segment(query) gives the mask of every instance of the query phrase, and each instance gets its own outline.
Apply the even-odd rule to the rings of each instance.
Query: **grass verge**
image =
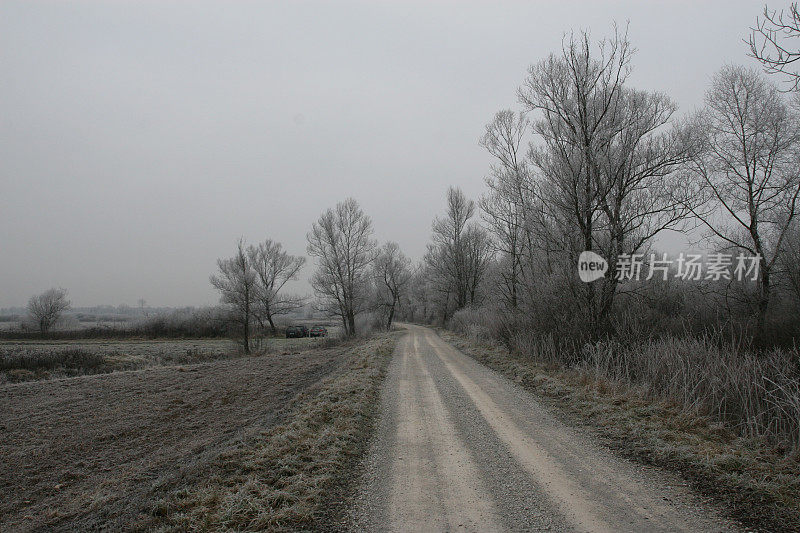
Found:
[[[227,451],[212,464],[210,475],[192,486],[178,489],[160,500],[152,509],[153,519],[146,529],[161,531],[286,531],[335,529],[344,510],[342,505],[355,480],[359,459],[366,450],[378,410],[379,388],[383,380],[398,334],[387,332],[354,346],[351,356],[335,374],[323,380],[317,387],[296,397],[287,408],[286,422],[263,432],[255,438]]]
[[[629,458],[678,472],[700,493],[717,498],[726,505],[732,517],[751,529],[766,531],[800,531],[800,453],[790,453],[763,440],[738,437],[723,425],[684,410],[675,402],[647,399],[645,392],[600,378],[580,370],[544,366],[522,356],[510,353],[503,346],[471,340],[448,331],[439,331],[442,337],[465,353],[548,401],[577,422],[593,428],[607,444]]]

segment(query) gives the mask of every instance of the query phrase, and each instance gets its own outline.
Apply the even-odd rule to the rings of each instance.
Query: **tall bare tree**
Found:
[[[326,311],[342,320],[344,330],[347,335],[356,335],[355,317],[367,308],[369,295],[369,267],[373,260],[376,243],[372,238],[373,231],[371,219],[362,210],[356,200],[349,198],[323,213],[307,235],[308,245],[308,253],[318,259],[318,269],[312,278],[311,284],[323,301]]]
[[[771,274],[785,242],[787,232],[798,215],[798,199],[800,195],[800,172],[798,168],[800,149],[800,112],[786,102],[783,95],[757,71],[737,66],[727,66],[717,73],[705,98],[705,107],[697,115],[695,122],[701,143],[692,160],[691,173],[705,201],[703,209],[693,209],[694,213],[708,230],[711,237],[732,250],[742,250],[760,258],[758,317],[759,332],[763,332],[771,294]]]
[[[786,76],[790,84],[790,90],[800,90],[800,75],[796,64],[800,58],[800,49],[791,45],[800,35],[800,15],[797,2],[792,2],[787,10],[771,10],[765,6],[761,17],[757,18],[748,40],[750,51],[749,55],[758,60],[768,74],[782,74]]]
[[[451,312],[476,302],[479,284],[483,281],[492,255],[490,239],[486,231],[475,224],[468,223],[475,213],[475,205],[459,188],[449,187],[447,194],[448,207],[446,216],[435,218],[432,229],[432,242],[425,257],[425,261],[438,292],[444,297],[443,319],[447,318]]]
[[[218,259],[218,274],[210,276],[210,282],[221,294],[221,303],[227,308],[228,320],[242,329],[242,345],[245,353],[249,354],[251,350],[250,346],[251,328],[254,318],[254,311],[257,300],[257,276],[244,245],[244,240],[240,239],[237,246],[237,252],[233,257],[226,259]]]
[[[301,309],[305,302],[303,298],[298,296],[281,294],[282,289],[289,280],[297,279],[297,275],[306,262],[306,257],[292,256],[285,251],[280,243],[268,239],[256,246],[252,245],[247,248],[248,258],[257,276],[255,316],[263,329],[268,322],[272,333],[276,334],[275,317]]]
[[[45,334],[57,323],[63,312],[69,309],[71,304],[67,297],[67,290],[62,288],[52,288],[42,293],[31,297],[28,303],[27,310],[31,317],[37,324],[41,333]]]
[[[525,275],[526,255],[531,252],[533,239],[530,225],[526,223],[526,212],[531,208],[533,201],[533,186],[524,144],[530,126],[526,117],[509,110],[504,110],[497,113],[481,138],[479,143],[495,158],[486,181],[489,192],[480,199],[480,206],[485,220],[495,236],[494,243],[497,251],[503,256],[500,273],[502,294],[509,307],[516,308],[518,304],[520,287]]]
[[[602,211],[601,201],[605,191],[600,188],[602,155],[618,125],[614,123],[614,110],[623,86],[629,75],[632,50],[626,37],[616,33],[612,39],[599,41],[595,51],[587,32],[572,36],[564,43],[560,54],[553,54],[529,68],[528,75],[517,94],[525,110],[538,113],[538,119],[533,122],[533,129],[542,143],[530,153],[534,169],[544,181],[540,194],[547,194],[546,202],[552,221],[566,224],[559,234],[579,236],[579,242],[572,243],[568,256],[570,261],[582,250],[595,250],[598,244],[597,229]],[[597,331],[602,320],[600,313],[601,304],[596,284],[586,284],[580,291],[584,301],[581,308],[586,310],[590,330]]]
[[[668,229],[682,229],[691,213],[689,209],[695,200],[692,188],[687,187],[685,178],[681,173],[688,159],[692,139],[682,127],[665,129],[677,107],[667,96],[623,87],[614,111],[619,129],[610,137],[608,146],[601,152],[598,190],[603,191],[600,196],[602,248],[610,261],[612,269],[616,268],[617,259],[624,254],[637,254],[646,249],[658,233]],[[601,295],[599,314],[600,320],[608,314],[613,303],[618,281],[615,276],[608,280]]]
[[[573,288],[593,335],[597,335],[604,327],[618,288],[614,275],[618,254],[636,252],[648,244],[658,232],[682,224],[687,214],[685,189],[680,187],[677,173],[687,154],[686,136],[678,130],[665,130],[676,106],[664,95],[630,89],[625,85],[631,71],[632,49],[625,35],[618,33],[594,46],[585,32],[566,41],[560,54],[555,54],[533,66],[518,93],[525,110],[538,114],[531,127],[539,142],[531,148],[529,155],[535,180],[534,192],[538,199],[526,220],[544,237],[546,250],[560,249],[565,262],[574,264],[579,252],[595,250],[605,256],[610,264],[609,275],[601,281]]]
[[[405,297],[412,277],[411,260],[403,254],[396,242],[387,242],[378,250],[373,265],[373,275],[375,280],[378,304],[387,314],[386,328],[390,329],[394,319],[397,307],[401,299]]]

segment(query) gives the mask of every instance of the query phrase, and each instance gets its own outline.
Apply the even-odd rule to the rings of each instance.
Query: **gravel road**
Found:
[[[375,439],[364,465],[364,477],[350,515],[350,528],[360,531],[594,531],[598,532],[691,531],[731,531],[737,528],[720,517],[719,511],[692,493],[679,478],[622,460],[596,442],[586,430],[566,426],[529,393],[450,346],[428,328],[407,325],[407,334],[399,341],[382,394],[382,413]]]

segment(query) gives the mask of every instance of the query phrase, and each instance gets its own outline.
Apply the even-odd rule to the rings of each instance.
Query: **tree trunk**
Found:
[[[594,341],[599,338],[599,329],[597,317],[596,302],[596,291],[594,282],[585,284],[587,317],[588,321],[588,331],[591,339]],[[593,251],[592,233],[593,227],[591,214],[586,214],[584,233],[584,251]],[[586,210],[590,209],[586,205]],[[589,193],[588,188],[586,193]]]
[[[250,308],[249,303],[245,305],[243,336],[244,336],[243,341],[244,353],[250,355],[249,335],[250,337]]]
[[[515,254],[512,258],[512,263],[511,286],[511,305],[512,309],[516,309],[518,307],[517,296],[517,258]]]
[[[770,283],[770,273],[769,268],[763,255],[761,261],[761,267],[762,271],[761,276],[760,298],[759,298],[757,322],[757,337],[760,341],[765,342],[766,328],[766,319],[768,311],[771,290]]]
[[[353,336],[356,334],[355,321],[355,316],[353,312],[352,311],[348,311],[347,315],[348,335]]]
[[[387,330],[390,330],[395,312],[395,307],[397,300],[393,298],[393,302],[390,308],[387,324]]]
[[[271,331],[273,335],[273,336],[277,334],[277,329],[274,322],[272,315],[268,313],[267,316],[268,321],[270,325]]]

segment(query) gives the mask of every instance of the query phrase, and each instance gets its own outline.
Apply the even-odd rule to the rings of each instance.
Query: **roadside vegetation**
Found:
[[[347,344],[352,352],[340,370],[297,398],[286,408],[285,422],[269,429],[225,453],[212,467],[209,474],[166,496],[155,505],[152,512],[154,523],[147,527],[161,531],[264,531],[330,530],[341,520],[341,505],[357,476],[356,471],[360,456],[365,451],[377,412],[379,389],[394,347],[397,333],[384,333],[366,340]]]
[[[654,344],[645,350],[644,357],[653,356],[655,351],[664,352],[656,359],[669,359],[680,365],[686,364],[681,347],[699,350],[695,355],[696,361],[716,361],[721,384],[734,378],[743,389],[737,395],[733,384],[726,390],[719,389],[721,403],[713,406],[703,406],[701,397],[694,400],[663,387],[650,387],[644,375],[639,383],[611,378],[602,367],[605,357],[593,359],[590,355],[585,362],[566,367],[555,359],[530,357],[527,353],[511,352],[499,342],[476,338],[474,328],[467,333],[439,332],[445,339],[472,357],[546,400],[576,423],[590,427],[600,435],[608,446],[635,460],[679,472],[702,494],[721,499],[727,506],[732,517],[749,527],[765,531],[800,531],[800,453],[785,442],[781,443],[754,432],[758,420],[752,420],[753,427],[743,426],[744,419],[734,415],[736,423],[731,424],[730,419],[737,409],[754,415],[768,425],[778,426],[791,417],[781,416],[772,421],[763,416],[762,409],[773,414],[778,411],[766,395],[753,399],[755,405],[747,406],[746,396],[758,377],[732,365],[740,365],[754,371],[760,365],[742,353],[699,344],[687,346],[676,343]],[[699,382],[711,378],[709,373],[692,377],[676,375],[672,385],[690,391],[689,381]],[[632,348],[626,351],[634,358],[642,352]]]

